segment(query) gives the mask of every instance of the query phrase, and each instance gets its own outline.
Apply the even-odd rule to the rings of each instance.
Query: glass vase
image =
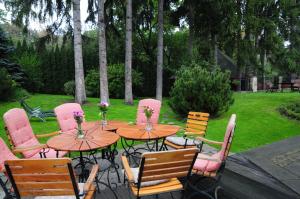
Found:
[[[145,128],[146,132],[150,132],[153,128],[152,126],[151,119],[149,118],[147,118],[147,120]]]
[[[83,139],[84,137],[85,136],[81,127],[81,123],[78,123],[77,134],[77,138],[79,139]]]
[[[107,125],[106,112],[102,112],[101,115],[101,125],[103,126]]]

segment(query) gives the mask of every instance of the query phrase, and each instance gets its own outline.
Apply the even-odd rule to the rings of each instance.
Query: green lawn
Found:
[[[211,139],[222,140],[230,114],[237,113],[237,126],[232,151],[236,152],[245,150],[296,135],[300,135],[300,123],[296,121],[290,120],[280,115],[275,109],[282,104],[300,100],[300,93],[234,93],[235,101],[228,112],[216,119],[211,119],[209,122],[207,137]],[[135,106],[127,106],[123,104],[123,100],[116,99],[112,99],[108,114],[108,119],[112,120],[135,121],[137,105],[138,101],[135,101]],[[37,94],[32,96],[27,101],[30,106],[40,106],[45,110],[53,108],[63,103],[72,101],[71,96]],[[46,120],[47,122],[41,122],[37,119],[32,119],[31,123],[35,133],[47,133],[58,130],[58,126],[55,118]],[[89,98],[88,103],[83,106],[87,121],[99,120],[97,104],[99,100],[95,98]],[[184,126],[184,121],[177,119],[175,115],[168,106],[165,99],[161,111],[160,122],[165,123],[172,122]],[[20,106],[18,102],[10,102],[8,103],[0,103],[0,114],[2,115],[11,108]],[[3,119],[0,122],[0,133],[1,137],[7,140],[4,130]],[[44,142],[47,140],[41,140]]]

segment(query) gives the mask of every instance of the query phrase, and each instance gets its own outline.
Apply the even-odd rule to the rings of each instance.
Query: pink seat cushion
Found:
[[[221,166],[221,162],[211,161],[212,160],[197,159],[194,164],[193,169],[195,169],[199,171],[206,172],[210,172],[217,171],[220,167]],[[219,159],[220,157],[220,152],[217,153],[211,156],[207,155],[207,157],[209,157]],[[202,156],[204,155],[202,154],[201,154]]]
[[[79,111],[83,111],[79,103],[66,103],[56,107],[54,110],[55,114],[56,114],[58,123],[62,132],[69,131],[77,128],[77,124],[74,118],[74,111],[78,112]]]
[[[0,158],[0,172],[4,167],[4,162],[7,160],[13,160],[18,158],[9,150],[9,149],[5,143],[2,139],[1,137],[0,140],[0,155],[1,153]]]
[[[154,124],[157,124],[158,122],[160,111],[161,106],[161,102],[159,100],[151,99],[143,99],[145,100],[140,100],[139,102],[137,114],[137,118],[136,123],[139,124],[145,124],[147,121],[147,119],[144,113],[144,107],[147,106],[148,106],[154,109],[154,112],[151,118],[151,122]]]

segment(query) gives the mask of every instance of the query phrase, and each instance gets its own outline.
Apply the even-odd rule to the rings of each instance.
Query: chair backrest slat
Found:
[[[190,149],[186,149],[171,151],[164,152],[144,153],[142,157],[142,161],[143,165],[140,166],[140,172],[142,172],[140,181],[143,182],[155,180],[175,178],[178,177],[183,177],[188,175],[198,152],[198,149],[194,148]]]
[[[198,132],[200,131],[205,132],[202,134],[206,134],[205,133],[207,129],[209,117],[209,113],[199,112],[189,112],[185,130],[189,132]]]
[[[5,167],[14,188],[20,197],[35,196],[48,196],[71,195],[75,195],[75,188],[78,192],[78,187],[74,187],[70,174],[73,174],[73,170],[70,171],[71,160],[66,158],[61,159],[38,159],[32,160],[28,159],[18,160],[9,160],[5,162]]]

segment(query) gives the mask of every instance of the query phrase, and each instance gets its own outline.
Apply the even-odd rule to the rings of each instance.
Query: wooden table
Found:
[[[120,139],[119,135],[113,132],[103,130],[99,122],[86,122],[82,124],[82,128],[85,135],[85,138],[77,138],[77,130],[74,130],[62,133],[49,139],[47,143],[48,147],[59,151],[80,152],[79,164],[74,167],[80,166],[82,172],[80,176],[82,180],[85,180],[85,172],[86,174],[85,165],[86,163],[93,164],[87,157],[83,157],[83,152],[87,152],[94,151],[98,149],[104,149],[108,148],[116,143]],[[97,163],[97,159],[93,156],[96,163]],[[114,159],[110,159],[110,161],[114,161]]]
[[[125,155],[128,157],[132,157],[139,160],[139,156],[136,155],[142,153],[137,151],[141,150],[154,151],[158,151],[162,150],[164,146],[164,142],[166,137],[169,136],[176,134],[180,128],[179,126],[171,125],[159,124],[153,125],[153,129],[149,132],[148,133],[145,129],[145,125],[131,125],[127,124],[126,126],[123,126],[117,129],[117,133],[119,134],[122,139],[121,138],[121,143],[124,150]],[[138,147],[140,148],[135,148],[135,141],[142,141],[146,142],[146,147],[148,148]],[[155,143],[153,147],[149,147],[148,142],[150,141],[155,141]],[[162,144],[160,148],[159,147],[159,140],[161,140],[162,138]],[[134,160],[135,164],[138,164],[138,161]],[[131,140],[131,143],[127,142]]]

